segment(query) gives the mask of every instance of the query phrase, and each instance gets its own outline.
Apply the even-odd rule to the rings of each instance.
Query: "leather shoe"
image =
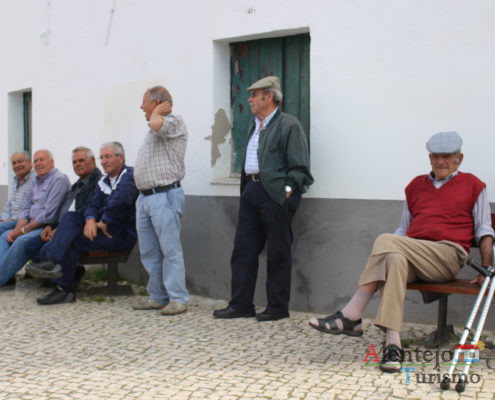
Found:
[[[258,322],[272,321],[276,321],[285,318],[289,318],[289,315],[290,316],[288,312],[273,312],[266,310],[256,315],[256,318]]]
[[[256,315],[254,311],[248,312],[236,310],[229,306],[223,309],[213,311],[213,316],[216,318],[222,319],[243,318],[248,318],[253,317]]]
[[[26,272],[30,275],[35,278],[57,278],[63,276],[62,266],[60,264],[47,260],[39,263],[28,265],[26,268]]]
[[[54,290],[45,296],[37,299],[37,303],[41,305],[52,305],[62,303],[70,303],[75,302],[75,292],[68,292],[57,286]]]

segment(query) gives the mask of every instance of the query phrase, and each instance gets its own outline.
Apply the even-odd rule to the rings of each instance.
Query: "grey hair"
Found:
[[[173,100],[171,95],[167,89],[165,87],[161,86],[156,86],[149,89],[148,90],[148,97],[151,103],[152,102],[156,100],[158,100],[160,104],[161,103],[168,101],[169,101],[172,106],[173,104]]]
[[[281,91],[277,89],[273,88],[270,88],[265,90],[264,89],[263,93],[266,94],[269,92],[272,92],[273,94],[273,101],[277,104],[278,104],[282,101],[283,95]]]
[[[78,146],[72,150],[72,154],[76,153],[77,152],[82,151],[86,153],[87,158],[93,159],[94,161],[95,157],[94,154],[91,149],[88,148],[83,146]]]
[[[120,155],[124,155],[125,157],[125,154],[123,146],[120,142],[114,141],[105,143],[100,147],[100,151],[108,147],[112,147],[116,156]]]
[[[49,160],[51,161],[54,160],[53,155],[51,151],[46,149],[40,149],[38,150],[34,153],[42,151],[47,152],[49,156]]]
[[[455,155],[456,159],[456,164],[459,164],[460,160],[459,155],[461,154],[461,150],[459,150],[453,153]]]
[[[31,161],[31,156],[30,152],[29,152],[25,150],[20,150],[22,151],[17,151],[13,153],[12,153],[11,157],[18,154],[23,154],[25,160]]]

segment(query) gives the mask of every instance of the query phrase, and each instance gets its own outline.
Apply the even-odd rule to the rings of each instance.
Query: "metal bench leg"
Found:
[[[109,263],[108,261],[107,272],[107,288],[111,290],[117,288],[118,284],[118,263],[114,261],[110,261]]]
[[[438,347],[442,343],[447,342],[454,337],[454,331],[452,325],[447,325],[448,294],[442,294],[438,300],[438,314],[437,329],[429,335],[425,342],[427,347]]]

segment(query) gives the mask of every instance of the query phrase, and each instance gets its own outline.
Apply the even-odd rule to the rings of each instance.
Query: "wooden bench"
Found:
[[[426,341],[427,346],[431,347],[435,347],[441,343],[450,340],[454,335],[453,325],[447,325],[448,297],[450,294],[479,295],[480,286],[474,284],[470,284],[468,279],[457,279],[453,281],[444,283],[428,283],[416,282],[407,284],[407,289],[420,291],[423,299],[423,302],[427,304],[438,300],[437,329],[429,335]]]
[[[132,288],[128,285],[118,285],[118,264],[121,263],[126,262],[130,255],[131,251],[124,251],[120,252],[116,251],[111,251],[93,250],[95,251],[86,252],[80,255],[77,264],[82,265],[107,264],[107,285],[100,287],[92,287],[90,294],[93,295],[103,295],[110,296],[129,295],[133,294]]]

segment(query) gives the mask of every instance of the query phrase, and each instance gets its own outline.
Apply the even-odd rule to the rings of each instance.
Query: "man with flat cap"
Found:
[[[248,138],[241,176],[241,194],[238,223],[231,262],[232,275],[231,288],[231,299],[227,307],[214,312],[215,318],[227,318],[256,317],[258,321],[273,321],[289,317],[288,307],[290,296],[292,259],[291,254],[292,233],[291,220],[299,205],[301,196],[314,181],[310,172],[309,151],[306,137],[299,121],[294,116],[281,112],[280,105],[283,96],[278,77],[268,76],[256,82],[246,89],[251,92],[248,100],[253,117],[248,128]],[[258,270],[258,257],[267,242],[267,309],[256,315],[253,300]]]
[[[484,183],[472,174],[457,171],[464,157],[461,152],[462,138],[455,132],[443,132],[433,135],[426,145],[432,169],[431,173],[414,178],[405,189],[406,198],[399,227],[394,234],[382,234],[376,240],[364,270],[360,277],[358,289],[341,311],[322,319],[310,319],[310,326],[325,333],[358,336],[363,335],[361,316],[363,311],[376,291],[380,288],[381,300],[374,323],[387,333],[380,369],[385,372],[400,372],[404,354],[401,346],[400,333],[403,316],[403,306],[407,283],[419,280],[427,282],[446,282],[454,279],[467,258],[473,239],[479,244],[483,266],[491,266],[493,258],[493,240],[495,234],[491,226],[491,214]],[[483,279],[479,276],[471,282],[478,283]]]

